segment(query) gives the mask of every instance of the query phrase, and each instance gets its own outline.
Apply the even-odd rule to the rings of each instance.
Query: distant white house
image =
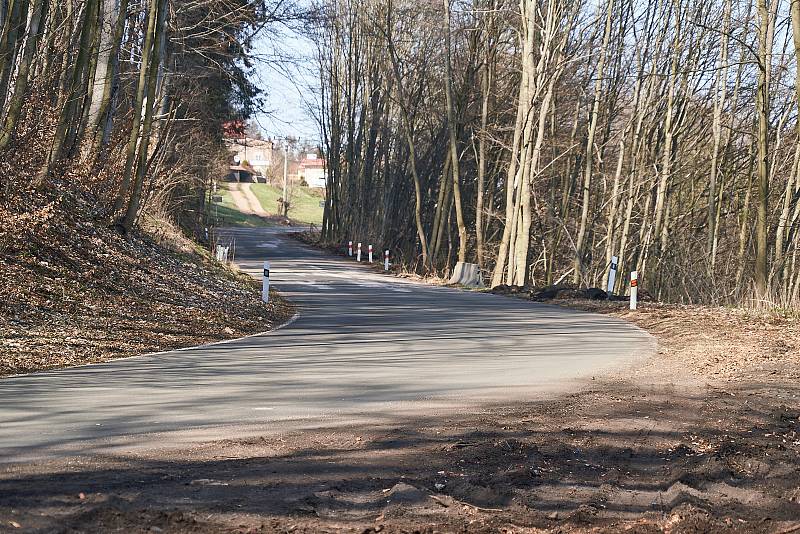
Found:
[[[273,141],[248,138],[233,139],[227,140],[227,145],[231,153],[233,166],[239,166],[251,169],[256,175],[263,176],[267,176],[274,160],[274,145]]]
[[[306,158],[300,162],[298,173],[299,178],[307,183],[309,188],[325,188],[327,181],[327,172],[325,160],[319,157],[315,154],[307,154]]]

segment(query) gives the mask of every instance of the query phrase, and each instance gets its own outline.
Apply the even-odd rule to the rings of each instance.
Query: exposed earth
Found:
[[[259,200],[254,194],[251,189],[251,183],[231,183],[229,186],[230,193],[239,211],[247,215],[254,215],[259,217],[268,218],[269,214],[263,208]]]

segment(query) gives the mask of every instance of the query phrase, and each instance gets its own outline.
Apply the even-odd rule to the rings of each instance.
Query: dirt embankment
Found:
[[[253,280],[214,261],[205,251],[183,237],[172,227],[149,223],[149,230],[124,237],[97,220],[91,212],[91,204],[80,195],[66,191],[50,198],[32,193],[16,199],[13,205],[0,204],[0,376],[82,364],[222,340],[268,330],[286,320],[294,312],[277,295],[268,306],[261,303],[259,287]]]

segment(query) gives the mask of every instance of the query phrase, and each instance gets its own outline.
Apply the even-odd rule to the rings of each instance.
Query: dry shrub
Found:
[[[196,252],[196,245],[191,239],[186,236],[164,210],[149,210],[141,216],[139,223],[139,227],[142,232],[155,241],[158,245],[173,251],[188,254]]]
[[[789,288],[781,287],[776,287],[771,284],[763,294],[760,292],[751,284],[748,290],[742,298],[741,307],[745,310],[758,314],[790,316],[791,315],[800,315],[800,297]]]

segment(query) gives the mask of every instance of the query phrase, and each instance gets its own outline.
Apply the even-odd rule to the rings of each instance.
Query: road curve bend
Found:
[[[272,283],[299,307],[298,320],[279,331],[221,344],[0,380],[0,464],[79,454],[95,454],[143,447],[178,446],[205,440],[370,421],[390,421],[411,415],[478,409],[486,403],[527,401],[577,388],[586,378],[645,359],[656,350],[653,337],[619,319],[503,297],[421,284],[383,276],[346,259],[336,258],[290,240],[281,229],[224,229],[224,237],[236,240],[236,260],[241,268],[260,277],[263,259],[271,260]]]

